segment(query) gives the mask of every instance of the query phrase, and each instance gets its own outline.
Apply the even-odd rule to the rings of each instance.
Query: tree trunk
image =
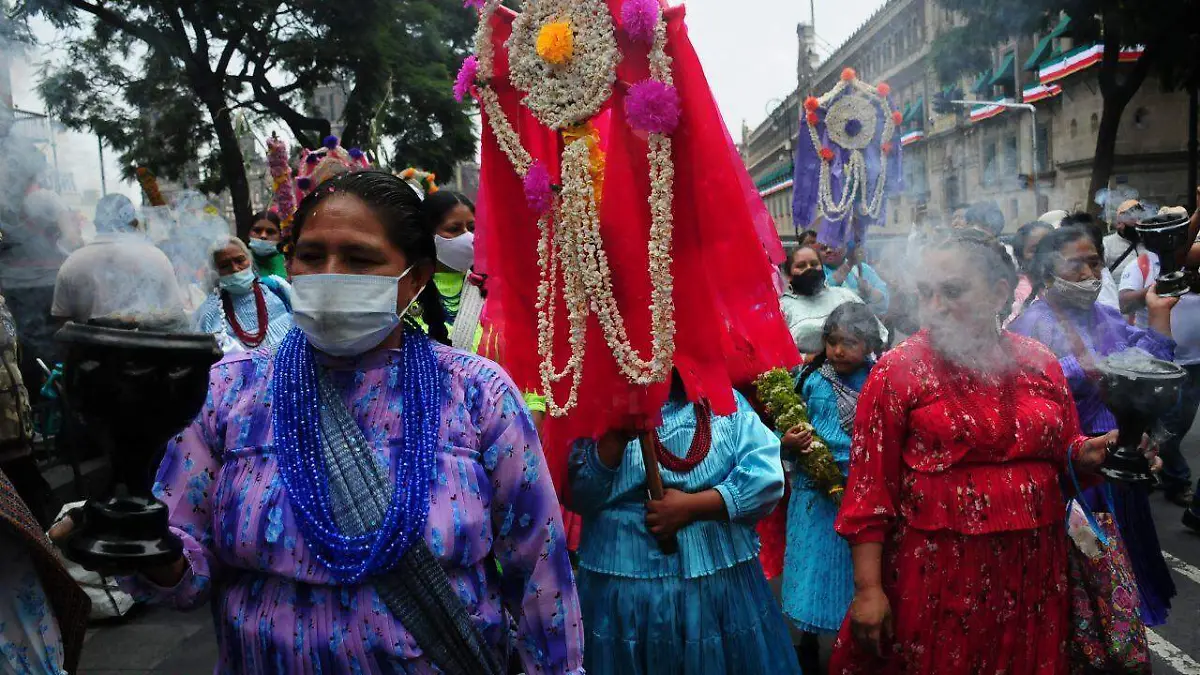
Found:
[[[244,156],[228,110],[224,106],[223,100],[205,102],[211,115],[219,146],[219,155],[222,172],[231,194],[235,218],[237,236],[247,241],[252,224],[253,212],[250,190],[246,173]]]
[[[1102,210],[1095,197],[1099,192],[1107,187],[1115,166],[1115,146],[1123,113],[1128,103],[1128,99],[1116,96],[1109,96],[1104,98],[1102,114],[1096,142],[1091,179],[1088,192],[1089,211],[1094,215],[1099,216]]]

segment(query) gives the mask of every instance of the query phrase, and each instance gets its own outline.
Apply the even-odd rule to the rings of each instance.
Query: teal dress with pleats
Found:
[[[811,480],[803,473],[795,472],[792,477],[792,495],[789,503],[782,594],[784,612],[797,629],[810,633],[837,634],[853,598],[853,569],[849,546],[833,527],[838,509],[831,500],[813,488]],[[825,440],[844,474],[848,473],[851,438],[839,421],[837,397],[833,386],[819,370],[811,374],[804,383],[801,393],[808,407],[811,422],[819,436]],[[841,380],[852,390],[861,391],[870,369],[865,367]]]
[[[608,469],[599,460],[594,441],[578,441],[570,454],[571,505],[583,518],[578,580],[586,636],[585,667],[589,675],[731,675],[747,673],[800,674],[785,620],[758,561],[759,542],[754,526],[782,497],[784,485],[778,438],[763,424],[745,399],[739,395],[737,413],[712,419],[712,441],[708,457],[686,474],[661,469],[664,486],[695,494],[713,488],[723,496],[730,520],[696,522],[678,532],[679,553],[664,556],[645,524],[645,471],[639,443],[630,443],[618,469]],[[671,401],[663,407],[663,423],[658,432],[664,448],[679,457],[685,457],[697,430],[694,405]]]

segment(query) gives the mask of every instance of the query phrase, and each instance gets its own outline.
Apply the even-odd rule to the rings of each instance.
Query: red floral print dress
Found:
[[[857,647],[846,619],[834,649],[831,673],[942,675],[1066,675],[1069,607],[1064,502],[1059,482],[1069,456],[1083,441],[1073,400],[1055,356],[1035,341],[1005,333],[1012,366],[1005,373],[978,374],[950,364],[934,350],[923,331],[883,357],[872,372],[859,399],[848,486],[835,528],[853,545],[876,542],[884,544],[883,585],[893,613],[894,638],[884,645],[884,658],[874,658]]]

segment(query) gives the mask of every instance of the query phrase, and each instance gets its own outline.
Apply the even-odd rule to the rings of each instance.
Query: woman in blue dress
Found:
[[[804,633],[798,651],[805,673],[817,673],[819,668],[818,634],[836,635],[854,596],[853,567],[849,546],[833,529],[838,506],[815,488],[810,478],[799,471],[792,474],[792,496],[789,506],[782,595],[784,612],[796,628]],[[873,364],[870,356],[882,348],[875,318],[865,305],[850,303],[837,307],[826,321],[823,329],[824,351],[797,377],[797,389],[807,404],[810,420],[818,436],[825,441],[844,474],[848,474],[850,449],[857,399]],[[784,455],[810,452],[812,433],[797,429],[787,432],[782,441]]]
[[[572,506],[584,519],[578,578],[586,638],[585,667],[589,675],[729,675],[744,673],[799,674],[787,626],[758,561],[759,543],[754,524],[770,512],[783,495],[784,479],[777,437],[763,424],[746,399],[738,395],[738,409],[732,416],[715,416],[705,405],[688,403],[678,376],[674,378],[671,396],[662,409],[663,423],[649,436],[659,460],[665,492],[663,499],[647,502],[646,472],[640,443],[631,432],[613,431],[598,441],[577,441],[570,457]],[[678,553],[664,554],[659,542],[677,541]]]
[[[212,252],[211,262],[218,276],[218,286],[195,312],[193,321],[198,332],[214,334],[226,354],[278,346],[293,327],[290,285],[284,279],[274,276],[258,277],[252,263],[253,256],[246,244],[236,237],[231,237]]]

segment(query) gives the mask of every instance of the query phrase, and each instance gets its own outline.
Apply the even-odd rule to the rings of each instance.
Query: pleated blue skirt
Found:
[[[833,502],[813,489],[805,476],[799,476],[794,482],[787,523],[787,544],[785,552],[782,593],[784,613],[800,631],[835,635],[839,630],[854,595],[852,558],[848,544],[834,529],[837,509]]]
[[[577,579],[586,633],[585,667],[589,675],[739,675],[751,673],[801,675],[786,623],[757,560],[751,560],[694,580],[675,577],[648,579],[628,578],[581,570]]]

